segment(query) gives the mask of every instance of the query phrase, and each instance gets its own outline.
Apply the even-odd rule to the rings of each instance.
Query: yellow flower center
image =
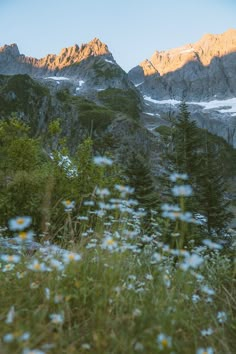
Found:
[[[168,343],[166,339],[163,339],[161,342],[163,346],[163,347],[167,347],[168,345]]]
[[[24,219],[22,218],[18,218],[17,220],[17,224],[22,225],[24,223]]]
[[[39,263],[35,263],[34,266],[35,271],[36,270],[40,270],[41,267]]]
[[[8,261],[11,262],[13,261],[14,257],[12,256],[8,256]]]
[[[70,205],[71,203],[71,201],[70,200],[66,200],[65,203],[66,205]]]
[[[76,257],[72,254],[69,254],[68,256],[69,260],[74,260],[75,258]]]
[[[112,245],[116,242],[112,239],[108,239],[107,241],[107,245]]]
[[[21,232],[20,231],[19,236],[22,240],[25,240],[27,237],[27,233],[25,232]]]

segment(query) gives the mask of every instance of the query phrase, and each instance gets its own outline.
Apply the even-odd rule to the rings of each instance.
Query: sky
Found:
[[[62,48],[78,44],[86,43],[97,37],[108,46],[118,64],[127,71],[152,55],[155,50],[165,50],[196,42],[206,33],[219,34],[230,28],[236,28],[236,0],[230,0],[0,0],[0,46],[6,44],[17,43],[21,53],[33,57],[40,58],[48,54],[58,54]]]

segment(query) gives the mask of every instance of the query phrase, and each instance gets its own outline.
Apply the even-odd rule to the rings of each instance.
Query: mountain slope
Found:
[[[145,112],[143,120],[149,120],[149,126],[153,127],[163,124],[163,120],[158,119],[164,116],[169,112],[177,112],[180,101],[185,100],[189,106],[193,119],[195,119],[200,127],[206,128],[213,133],[222,136],[231,144],[236,145],[236,42],[236,30],[232,29],[220,35],[214,35],[208,34],[202,37],[198,42],[167,51],[160,52],[156,51],[150,59],[144,61],[138,66],[132,69],[128,74],[130,79],[144,97],[145,104],[142,110]],[[150,125],[150,115],[154,116]]]
[[[46,85],[49,81],[49,86],[58,86],[63,82],[74,86],[74,93],[79,95],[84,92],[92,89],[99,90],[110,88],[119,88],[123,89],[134,88],[127,75],[116,62],[113,57],[106,44],[102,43],[98,38],[95,38],[87,44],[83,44],[79,47],[77,44],[71,47],[62,49],[59,55],[49,54],[43,58],[39,59],[28,57],[20,53],[16,44],[6,45],[0,48],[0,74],[6,75],[27,74],[36,79],[44,79]]]

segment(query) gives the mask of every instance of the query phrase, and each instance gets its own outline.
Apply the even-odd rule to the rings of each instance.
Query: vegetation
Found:
[[[180,111],[177,119],[173,117],[171,121],[171,127],[161,127],[156,130],[163,136],[163,141],[167,144],[168,148],[164,153],[169,162],[171,168],[187,175],[193,190],[192,196],[188,200],[184,208],[194,213],[198,213],[205,217],[206,223],[204,223],[207,229],[201,228],[200,233],[207,232],[209,236],[213,236],[215,231],[218,233],[224,233],[229,221],[232,217],[229,211],[229,203],[226,199],[227,181],[235,175],[234,168],[234,164],[236,156],[236,151],[231,147],[222,139],[216,137],[206,131],[196,127],[196,123],[191,120],[190,114],[185,103],[180,104]]]
[[[128,115],[137,120],[139,116],[139,99],[137,95],[134,90],[128,89],[130,90],[124,90],[112,88],[105,90],[98,93],[98,97],[101,101],[104,104],[112,110],[128,114]]]

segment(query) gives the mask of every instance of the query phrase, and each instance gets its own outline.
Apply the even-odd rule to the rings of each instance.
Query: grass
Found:
[[[38,354],[36,349],[46,353],[115,353],[181,353],[185,354],[196,353],[199,348],[213,348],[214,353],[234,353],[236,343],[234,334],[236,326],[235,315],[236,306],[235,297],[235,271],[232,261],[218,251],[205,251],[200,255],[205,258],[200,267],[190,267],[183,271],[173,260],[171,254],[159,246],[146,245],[142,250],[135,248],[128,250],[127,244],[134,245],[134,241],[128,241],[126,236],[122,235],[104,239],[104,234],[109,235],[108,230],[103,229],[98,235],[95,231],[93,237],[80,237],[80,242],[70,243],[69,250],[60,254],[49,251],[46,256],[37,251],[32,257],[23,253],[19,262],[15,263],[2,261],[0,276],[0,296],[1,300],[0,319],[0,350],[1,354],[16,353],[27,353],[27,348]],[[164,340],[163,347],[157,337],[161,334],[171,338],[171,346]],[[217,313],[222,311],[228,316],[224,323],[218,322]],[[59,259],[62,269],[56,269],[51,262]],[[37,259],[41,267],[34,266],[33,270],[28,268]],[[5,272],[6,264],[14,264],[14,269]],[[15,338],[8,342],[5,336],[10,333]],[[80,254],[82,259],[73,261],[74,254]],[[208,335],[200,334],[204,329],[214,333]],[[23,333],[29,333],[28,340],[22,340]],[[53,320],[49,317],[53,314],[58,314],[58,318]],[[161,255],[160,259],[154,257],[157,253]],[[183,262],[179,257],[178,263]],[[214,294],[209,293],[213,288]]]

